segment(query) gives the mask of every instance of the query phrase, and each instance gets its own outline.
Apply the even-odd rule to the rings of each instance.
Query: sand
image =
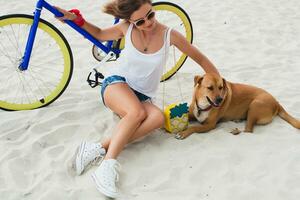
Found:
[[[163,130],[157,130],[143,140],[127,146],[118,158],[122,166],[118,185],[121,191],[120,199],[133,200],[178,200],[210,200],[291,200],[300,198],[300,147],[300,131],[279,118],[275,118],[273,122],[266,126],[256,126],[254,134],[242,133],[236,136],[229,132],[235,128],[243,129],[245,122],[227,122],[219,124],[216,129],[204,134],[195,134],[182,141],[175,139],[174,135],[168,134]],[[91,55],[91,44],[46,13],[44,17],[58,26],[70,42],[74,54],[75,66],[72,81],[64,94],[50,106],[38,110],[13,112],[0,111],[0,199],[11,200],[29,199],[36,200],[56,200],[107,199],[98,192],[90,176],[97,166],[94,166],[81,176],[75,176],[70,166],[76,147],[83,141],[99,141],[111,133],[118,120],[101,102],[98,89],[90,89],[85,80],[92,66],[97,63]],[[288,112],[294,116],[300,118],[300,110],[298,106],[300,102],[300,22],[300,4],[298,0],[254,0],[250,1],[228,0],[221,1],[215,0],[173,0],[185,9],[191,18],[194,28],[194,43],[217,67],[222,75],[229,81],[250,84],[266,89],[278,99]],[[85,0],[62,1],[51,0],[50,3],[66,8],[79,8],[88,20],[101,27],[107,27],[112,19],[99,11],[105,1]],[[203,70],[194,62],[189,59],[178,74],[183,91],[184,101],[190,102],[193,88],[193,77],[197,74],[203,74]],[[11,1],[1,0],[0,14],[21,13],[32,14],[35,0]],[[168,103],[180,101],[177,80],[173,78],[165,84],[169,92],[165,95]],[[161,88],[156,102],[159,106],[162,92]]]

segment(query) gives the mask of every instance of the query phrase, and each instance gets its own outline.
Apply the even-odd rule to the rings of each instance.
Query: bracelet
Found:
[[[82,27],[84,25],[85,21],[85,20],[82,16],[79,10],[77,9],[72,9],[67,12],[70,12],[76,15],[77,16],[73,21],[74,23],[80,27]]]

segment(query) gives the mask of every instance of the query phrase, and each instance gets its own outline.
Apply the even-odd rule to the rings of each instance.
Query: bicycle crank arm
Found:
[[[101,68],[104,62],[105,63],[115,57],[117,55],[113,52],[111,51],[99,62],[93,69],[99,70],[100,72],[99,68],[100,70],[100,66]]]

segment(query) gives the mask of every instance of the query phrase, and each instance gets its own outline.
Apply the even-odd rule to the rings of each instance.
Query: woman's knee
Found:
[[[153,122],[153,126],[154,124],[156,128],[160,128],[164,127],[165,122],[165,118],[164,113],[160,110],[156,109],[158,110],[152,110],[152,111],[149,115],[149,119],[150,117]]]
[[[145,105],[144,103],[144,106],[148,114],[147,118],[151,118],[149,119],[153,122],[153,126],[155,126],[155,128],[160,128],[164,127],[165,121],[165,117],[163,112],[157,107],[155,105],[146,103]]]
[[[147,115],[147,114],[146,110],[142,107],[134,109],[133,109],[127,112],[126,115],[130,116],[131,119],[139,123],[140,122],[144,121],[146,119]]]

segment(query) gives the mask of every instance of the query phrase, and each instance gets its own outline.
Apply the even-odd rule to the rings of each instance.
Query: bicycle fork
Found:
[[[54,16],[60,17],[64,15],[55,9],[49,4],[44,0],[39,0],[36,5],[36,8],[34,12],[34,17],[32,26],[31,26],[27,41],[25,49],[24,54],[20,63],[19,68],[22,71],[24,71],[28,69],[29,64],[32,51],[39,23],[42,9],[45,8],[54,14],[56,15]]]
[[[20,71],[24,71],[28,69],[30,58],[32,51],[37,30],[40,17],[43,4],[43,0],[37,2],[36,7],[34,14],[34,18],[32,26],[31,26],[26,45],[24,53],[24,55],[19,66]]]

